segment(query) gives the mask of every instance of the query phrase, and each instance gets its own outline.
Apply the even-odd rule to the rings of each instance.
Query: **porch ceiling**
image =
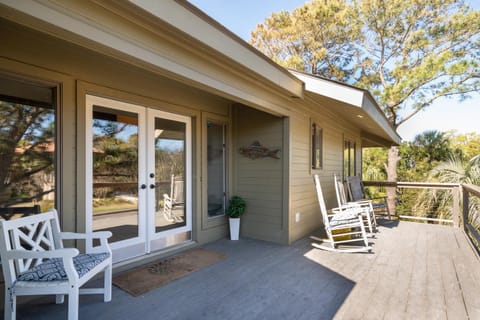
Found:
[[[119,1],[101,1],[93,0],[71,1],[46,0],[41,2],[32,0],[0,0],[0,17],[42,32],[147,70],[234,101],[256,107],[278,115],[284,115],[290,98],[303,98],[303,83],[283,68],[274,63],[224,27],[184,0],[172,1],[145,1],[141,0]]]
[[[311,101],[327,107],[334,113],[360,129],[362,138],[362,146],[367,147],[386,147],[401,144],[401,138],[389,124],[384,114],[368,91],[345,84],[325,79],[296,71],[290,70],[290,72],[302,80],[305,84],[306,95]]]

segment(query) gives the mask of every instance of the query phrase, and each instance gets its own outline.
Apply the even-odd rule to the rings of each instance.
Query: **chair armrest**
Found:
[[[334,214],[342,213],[354,211],[355,214],[360,215],[363,213],[363,209],[357,204],[346,204],[340,207],[332,208],[331,211],[335,213]],[[328,215],[331,216],[333,215]]]
[[[92,249],[87,249],[87,253],[109,252],[111,255],[111,250],[107,240],[113,235],[110,231],[97,231],[99,232],[84,233],[62,232],[60,236],[62,240],[77,240],[84,239],[88,243],[87,247]],[[93,247],[93,239],[100,239],[100,246]]]
[[[362,199],[364,200],[360,200],[349,202],[348,201],[349,205],[351,203],[355,203],[361,205],[370,205],[372,202],[372,200],[368,199]]]
[[[43,259],[60,258],[64,258],[71,259],[79,254],[79,250],[74,248],[63,248],[61,249],[42,251],[16,250],[12,250],[7,252],[7,257],[10,261],[10,259]]]
[[[55,258],[62,259],[64,269],[67,276],[67,280],[70,286],[75,285],[78,281],[79,277],[78,273],[75,268],[73,260],[75,256],[79,255],[79,250],[74,248],[64,248],[60,249],[51,250],[43,251],[16,250],[7,251],[7,259],[37,259],[41,260],[46,259],[51,259]]]

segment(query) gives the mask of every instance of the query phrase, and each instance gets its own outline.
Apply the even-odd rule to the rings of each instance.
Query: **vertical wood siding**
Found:
[[[288,152],[282,151],[283,139],[283,119],[244,106],[236,106],[234,113],[234,132],[235,148],[233,152],[234,162],[234,193],[245,198],[247,205],[247,210],[241,221],[241,235],[258,239],[277,242],[282,242],[285,230],[283,223],[283,215],[284,209],[282,204],[283,194],[283,161],[287,161]],[[268,157],[255,159],[250,159],[240,154],[239,148],[250,146],[256,139],[261,145],[271,149],[281,149],[278,153],[280,160]]]

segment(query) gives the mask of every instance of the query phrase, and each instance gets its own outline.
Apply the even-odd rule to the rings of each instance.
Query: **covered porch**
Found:
[[[479,258],[461,228],[402,221],[392,221],[384,220],[376,237],[372,241],[374,249],[372,254],[347,254],[327,252],[312,248],[310,239],[304,238],[288,246],[244,238],[239,241],[231,241],[224,239],[208,244],[204,248],[225,254],[226,258],[222,261],[135,298],[114,286],[112,303],[103,303],[101,298],[94,296],[82,296],[80,301],[79,319],[307,319],[480,319],[480,289]],[[42,297],[18,304],[18,319],[64,319],[66,315],[66,305],[55,305],[53,297]]]

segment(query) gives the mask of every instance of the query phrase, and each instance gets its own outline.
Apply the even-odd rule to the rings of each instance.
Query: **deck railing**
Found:
[[[450,203],[451,210],[448,218],[427,217],[417,215],[411,207],[408,211],[399,211],[400,206],[397,205],[395,216],[400,219],[423,221],[429,223],[451,224],[455,227],[463,228],[468,237],[479,253],[480,251],[480,212],[477,211],[480,206],[480,187],[468,184],[442,183],[416,182],[398,182],[376,181],[363,181],[364,185],[369,187],[384,188],[395,188],[401,194],[403,190],[420,189],[424,189],[439,190],[447,192],[451,192]]]
[[[476,248],[479,253],[480,251],[480,212],[478,211],[480,202],[480,187],[478,186],[467,184],[462,184],[463,201],[462,220],[462,226],[464,230]]]

